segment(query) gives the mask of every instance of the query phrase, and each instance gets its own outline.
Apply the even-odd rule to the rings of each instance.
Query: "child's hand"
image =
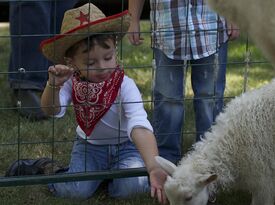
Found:
[[[68,66],[59,64],[59,65],[50,66],[48,70],[49,76],[49,80],[48,80],[50,85],[58,86],[62,86],[64,83],[66,81],[71,77],[74,71],[74,69],[69,67]]]
[[[167,177],[167,173],[162,169],[160,168],[156,168],[152,170],[151,170],[149,174],[150,174],[151,193],[151,197],[156,198],[157,198],[159,203],[164,204],[166,204],[167,201],[166,196],[164,191],[164,187],[163,187]]]

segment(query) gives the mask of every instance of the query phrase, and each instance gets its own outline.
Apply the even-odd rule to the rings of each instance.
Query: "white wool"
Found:
[[[274,36],[275,30],[275,0],[213,0],[208,0],[208,4],[216,11],[223,16],[228,20],[237,24],[240,28],[242,33],[248,32],[247,33],[256,44],[262,51],[267,58],[275,65],[275,40]]]
[[[252,205],[258,205],[260,200],[262,205],[273,205],[275,196],[275,151],[274,147],[275,143],[275,79],[271,83],[258,89],[245,93],[229,102],[223,112],[216,118],[216,124],[212,126],[211,130],[205,134],[205,139],[195,144],[193,148],[181,161],[173,173],[171,180],[167,180],[165,187],[171,204],[184,205],[182,204],[199,205],[206,202],[191,202],[186,203],[182,202],[177,202],[180,194],[178,190],[171,190],[170,186],[174,183],[180,184],[181,190],[190,189],[194,196],[198,196],[203,189],[200,182],[203,177],[215,174],[219,177],[207,188],[211,191],[217,187],[224,189],[230,189],[235,186],[240,189],[249,191],[254,198]],[[200,197],[193,197],[198,201]]]
[[[216,120],[216,124],[211,127],[211,131],[207,132],[204,139],[193,146],[193,150],[188,153],[181,161],[177,167],[170,165],[165,159],[161,160],[157,160],[163,168],[171,174],[167,179],[164,188],[171,205],[207,205],[208,191],[213,192],[218,188],[227,189],[236,188],[248,191],[252,194],[252,205],[274,205],[275,197],[275,89],[275,79],[271,83],[258,89],[245,93],[229,102],[225,108],[224,112],[220,113]],[[228,20],[237,24],[240,28],[242,33],[247,32],[266,57],[275,65],[275,0],[208,0],[209,5]]]

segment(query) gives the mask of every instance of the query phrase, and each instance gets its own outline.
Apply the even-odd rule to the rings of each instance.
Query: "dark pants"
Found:
[[[48,77],[47,71],[50,64],[40,51],[39,46],[41,41],[54,35],[60,32],[60,29],[64,13],[67,10],[72,8],[78,0],[59,0],[57,1],[34,1],[30,2],[26,1],[10,2],[10,15],[9,19],[10,23],[11,45],[11,50],[9,70],[9,81],[11,88],[16,89],[22,88],[23,89],[28,89],[43,90]],[[19,72],[20,69],[23,72]]]

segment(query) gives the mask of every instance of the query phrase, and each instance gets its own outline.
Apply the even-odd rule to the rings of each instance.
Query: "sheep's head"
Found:
[[[199,174],[195,174],[190,171],[190,167],[186,166],[183,170],[183,167],[179,170],[174,164],[167,160],[161,157],[156,157],[157,161],[160,165],[170,176],[168,176],[166,181],[164,187],[165,192],[170,203],[170,205],[206,205],[208,200],[208,194],[207,185],[216,179],[218,177],[214,174],[209,174],[203,175]]]

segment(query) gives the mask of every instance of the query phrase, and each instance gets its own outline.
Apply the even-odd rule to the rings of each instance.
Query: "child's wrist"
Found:
[[[51,83],[48,81],[47,80],[46,86],[52,89],[60,90],[62,86],[63,85],[55,85]]]

